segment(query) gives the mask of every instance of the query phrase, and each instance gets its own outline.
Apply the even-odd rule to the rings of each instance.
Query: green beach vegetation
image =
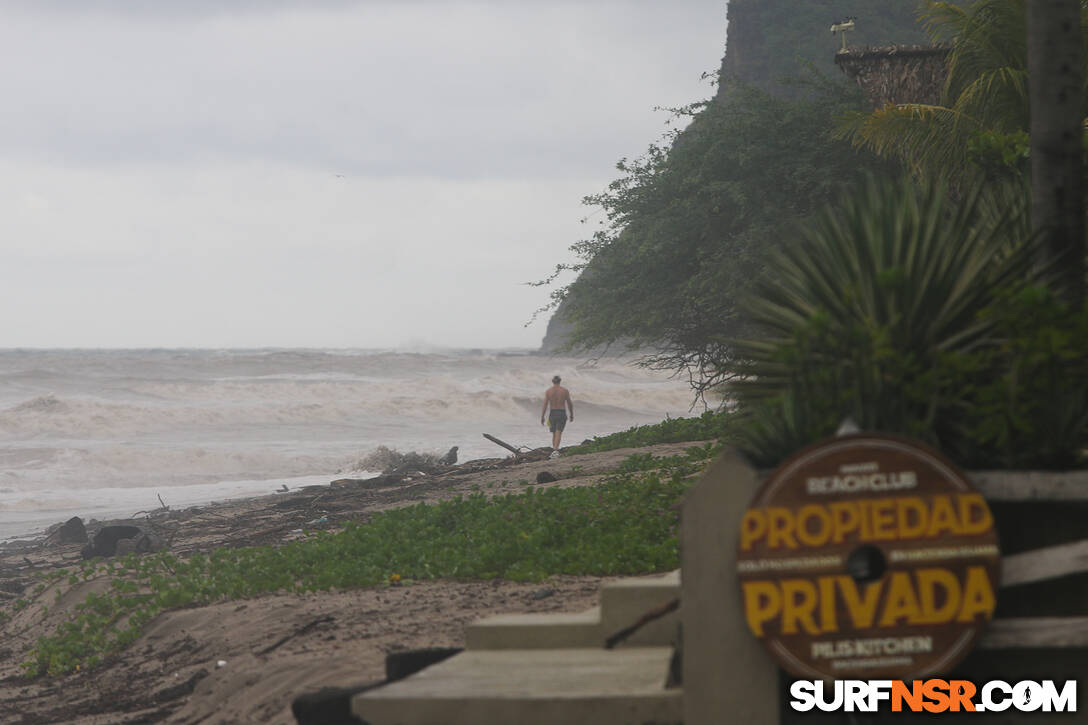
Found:
[[[668,418],[660,423],[633,427],[627,430],[604,436],[596,437],[585,443],[565,449],[563,454],[591,453],[646,446],[663,443],[671,443],[693,441],[716,441],[725,437],[729,428],[730,416],[725,412],[705,411],[701,416],[685,418]]]
[[[53,633],[39,639],[24,667],[28,675],[55,675],[94,667],[135,640],[149,620],[166,610],[279,592],[300,593],[375,586],[410,585],[413,581],[443,578],[538,581],[552,575],[635,575],[669,570],[679,565],[677,541],[678,503],[696,474],[719,449],[695,446],[683,456],[655,457],[646,453],[628,458],[614,473],[595,486],[528,490],[489,498],[482,493],[435,504],[422,504],[376,513],[368,523],[351,525],[336,533],[315,532],[303,540],[276,546],[224,548],[182,559],[167,553],[86,562],[80,567],[45,575],[43,584],[55,585],[53,597],[58,602],[67,588],[106,576],[109,590],[87,595]],[[48,597],[46,586],[40,586],[32,597]]]

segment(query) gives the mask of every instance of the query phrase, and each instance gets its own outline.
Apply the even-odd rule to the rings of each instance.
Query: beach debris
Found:
[[[56,532],[57,541],[62,544],[73,543],[86,543],[88,539],[85,527],[81,518],[77,516],[71,518],[62,525]]]
[[[280,489],[278,490],[281,492],[288,492],[289,490],[288,486],[286,484],[282,484]]]
[[[403,482],[404,477],[399,475],[381,475],[373,478],[365,479],[348,478],[333,480],[330,485],[334,487],[352,486],[367,489],[372,489],[389,487],[394,486]]]
[[[164,500],[163,499],[160,494],[156,494],[159,501],[161,505],[161,510],[165,511],[169,511],[169,506],[165,504]]]
[[[536,483],[540,484],[553,482],[559,480],[558,477],[549,471],[542,471],[537,474],[536,479]]]
[[[328,624],[335,621],[335,617],[331,615],[326,615],[311,621],[295,631],[281,638],[271,645],[255,653],[258,656],[263,656],[273,651],[292,639],[299,636],[306,634],[323,624]]]
[[[224,667],[229,663],[225,660],[217,660],[216,665],[216,669],[219,669]]]
[[[457,461],[458,446],[452,446],[449,450],[438,462],[442,465],[454,465]]]
[[[483,437],[500,446],[512,452],[515,456],[519,455],[520,451],[519,449],[506,442],[499,439],[498,438],[487,433],[482,433]]]
[[[307,522],[307,525],[314,525],[326,523],[330,520],[324,515],[320,517],[311,521]]]
[[[534,592],[530,595],[530,599],[536,601],[544,599],[552,596],[555,594],[555,590],[550,588],[543,588]]]
[[[372,453],[352,465],[351,470],[364,471],[371,471],[380,470],[383,474],[404,475],[414,475],[418,472],[423,472],[431,474],[438,472],[442,466],[438,455],[426,453],[419,453],[414,451],[403,453],[385,446],[378,446]]]

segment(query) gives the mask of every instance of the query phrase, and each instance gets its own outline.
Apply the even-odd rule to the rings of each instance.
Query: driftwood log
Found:
[[[482,433],[483,437],[500,446],[512,452],[516,456],[521,452],[515,447],[487,433]]]

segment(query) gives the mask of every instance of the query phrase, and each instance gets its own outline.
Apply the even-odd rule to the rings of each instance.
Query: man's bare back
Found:
[[[570,408],[571,419],[573,419],[573,410],[569,390],[557,384],[545,391],[545,400],[548,408],[555,410],[562,410]]]
[[[568,409],[570,422],[574,421],[573,403],[569,391],[560,385],[561,378],[557,375],[553,379],[553,386],[546,391],[541,416],[541,423],[545,425],[545,415],[550,417],[549,424],[553,439],[553,450],[552,457],[558,457],[558,451],[561,438],[567,419]]]

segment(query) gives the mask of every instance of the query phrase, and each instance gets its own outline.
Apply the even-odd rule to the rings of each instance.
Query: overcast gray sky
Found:
[[[584,233],[582,196],[600,191],[616,174],[615,161],[639,154],[664,131],[667,114],[652,110],[707,98],[714,88],[699,75],[717,69],[725,44],[724,0],[493,1],[209,0],[8,0],[0,5],[0,218],[0,347],[224,347],[267,346],[378,347],[425,344],[465,347],[536,346],[546,321],[523,326],[548,293],[522,283],[545,276]]]

